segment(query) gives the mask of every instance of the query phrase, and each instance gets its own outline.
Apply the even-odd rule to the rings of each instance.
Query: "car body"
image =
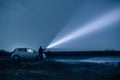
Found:
[[[18,62],[21,60],[34,60],[32,59],[36,60],[40,60],[39,53],[36,51],[30,48],[16,48],[13,52],[11,56],[11,59],[12,57],[13,61]],[[46,58],[45,54],[43,52],[43,57]]]

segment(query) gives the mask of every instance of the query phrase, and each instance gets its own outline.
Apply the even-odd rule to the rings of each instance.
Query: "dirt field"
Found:
[[[32,63],[31,61],[27,62],[22,62],[18,64],[14,63],[9,59],[5,60],[5,58],[1,58],[0,61],[0,80],[120,80],[120,66],[119,64],[114,66],[110,65],[99,64],[91,63],[85,63],[83,62],[79,64],[71,64],[63,63],[52,61],[47,60],[47,61],[43,63],[35,62],[33,61]]]

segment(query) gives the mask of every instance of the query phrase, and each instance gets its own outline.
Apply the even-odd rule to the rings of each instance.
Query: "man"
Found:
[[[39,52],[40,62],[43,62],[46,57],[46,55],[42,52],[46,49],[43,49],[40,45]]]

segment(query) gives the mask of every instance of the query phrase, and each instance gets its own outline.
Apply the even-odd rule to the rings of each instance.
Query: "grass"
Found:
[[[68,64],[52,61],[46,61],[43,63],[32,61],[34,62],[28,61],[30,62],[21,62],[17,64],[12,62],[9,58],[8,60],[0,61],[0,80],[119,80],[120,78],[120,65],[116,66],[110,66],[102,64],[88,63],[72,64]]]

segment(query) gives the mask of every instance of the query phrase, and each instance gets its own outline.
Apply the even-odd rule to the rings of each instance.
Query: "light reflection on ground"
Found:
[[[59,59],[61,58],[57,59],[53,59],[58,62],[69,63],[73,64],[76,63],[84,62],[97,63],[116,63],[120,62],[120,56],[118,57],[95,57],[84,59]]]

